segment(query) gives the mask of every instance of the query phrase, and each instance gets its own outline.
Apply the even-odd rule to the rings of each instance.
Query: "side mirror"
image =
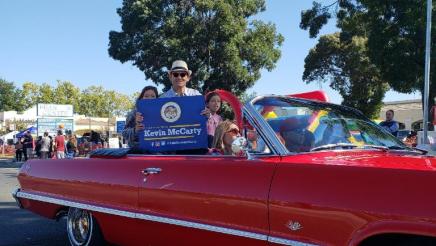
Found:
[[[232,151],[233,155],[238,156],[244,156],[246,153],[248,144],[246,139],[243,137],[237,137],[232,143]]]

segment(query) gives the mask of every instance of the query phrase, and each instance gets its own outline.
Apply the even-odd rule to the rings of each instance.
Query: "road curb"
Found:
[[[0,157],[0,168],[20,168],[24,162],[15,162],[11,159],[1,159]]]

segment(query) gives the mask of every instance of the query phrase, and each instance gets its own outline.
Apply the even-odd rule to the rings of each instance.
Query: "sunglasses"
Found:
[[[184,72],[178,73],[179,72],[174,72],[173,71],[172,76],[177,77],[181,76],[179,77],[183,78],[187,76],[187,73]]]
[[[230,133],[234,135],[239,135],[239,130],[237,129],[232,129],[228,131],[225,133]]]

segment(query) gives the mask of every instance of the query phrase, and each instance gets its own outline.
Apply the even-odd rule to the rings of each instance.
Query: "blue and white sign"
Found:
[[[58,118],[38,118],[37,121],[37,136],[41,136],[45,133],[43,132],[47,132],[52,136],[56,136],[58,128],[59,129],[60,129],[64,132],[69,131],[73,132],[74,130],[74,120],[72,119]]]
[[[116,122],[116,132],[118,133],[122,133],[122,131],[124,130],[126,123],[125,125],[125,120],[119,121],[118,119]]]
[[[188,96],[186,97],[177,97],[140,100],[137,105],[138,111],[142,113],[144,118],[143,124],[145,128],[144,131],[139,132],[140,148],[153,152],[180,150],[207,148],[206,117],[200,114],[205,107],[204,96]]]

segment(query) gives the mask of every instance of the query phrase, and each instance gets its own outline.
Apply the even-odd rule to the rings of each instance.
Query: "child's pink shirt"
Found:
[[[216,114],[211,114],[207,122],[207,131],[208,135],[210,135],[214,136],[216,127],[218,126],[218,124],[222,122],[222,119],[220,115]]]

